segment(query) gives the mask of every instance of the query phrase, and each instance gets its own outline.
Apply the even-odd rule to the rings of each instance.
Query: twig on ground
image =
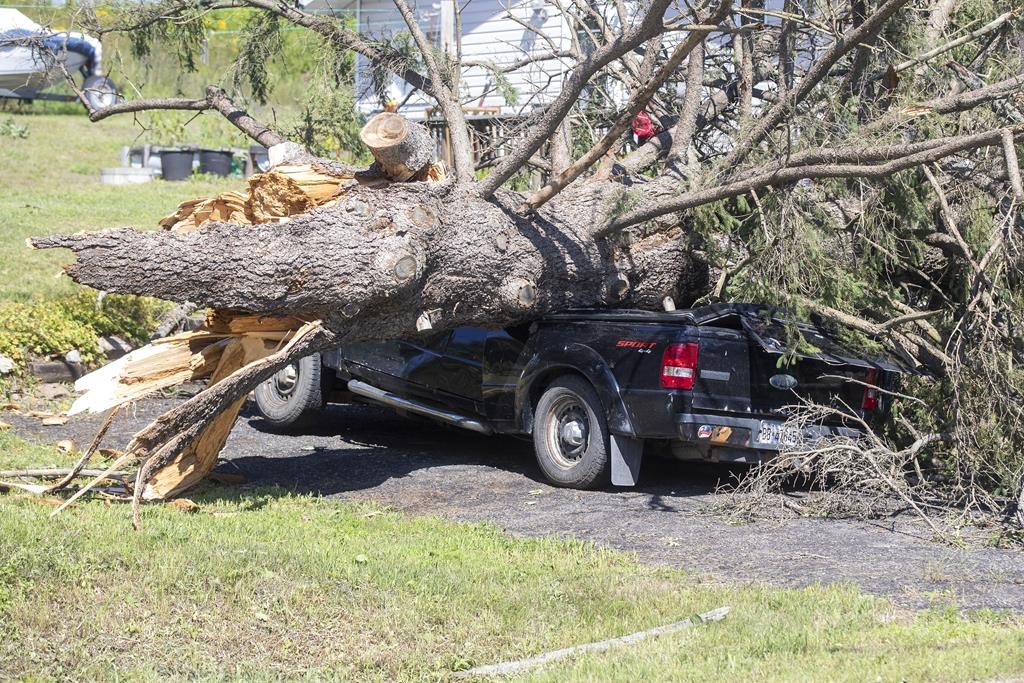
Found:
[[[115,406],[108,414],[89,447],[70,471],[68,471],[67,475],[49,488],[47,492],[50,493],[64,488],[75,478],[79,476],[93,476],[95,475],[85,474],[86,470],[83,469],[88,462],[99,447],[100,443],[112,424],[114,418],[120,409],[120,406]],[[88,470],[88,472],[99,472],[92,470]]]
[[[0,470],[0,477],[29,478],[43,478],[66,477],[69,475],[85,477],[94,477],[106,473],[107,477],[112,478],[122,478],[129,475],[127,472],[116,471],[110,472],[106,472],[106,470],[96,469],[56,468],[35,468],[31,469],[9,470]]]
[[[490,676],[502,676],[516,673],[555,661],[585,653],[605,651],[617,646],[631,644],[653,637],[684,630],[703,623],[721,621],[730,611],[731,607],[721,607],[688,619],[620,637],[569,647],[514,661],[476,667],[468,670],[454,673],[454,677],[459,678]]]

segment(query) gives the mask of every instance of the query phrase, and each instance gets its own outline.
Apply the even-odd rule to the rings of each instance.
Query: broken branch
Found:
[[[176,110],[197,111],[214,110],[218,112],[237,128],[260,144],[269,147],[285,141],[283,136],[256,120],[244,110],[238,107],[222,88],[210,85],[207,89],[205,99],[163,98],[150,98],[116,103],[98,110],[92,108],[83,96],[82,100],[89,109],[89,119],[95,122],[116,115],[126,113],[135,113],[152,110]]]

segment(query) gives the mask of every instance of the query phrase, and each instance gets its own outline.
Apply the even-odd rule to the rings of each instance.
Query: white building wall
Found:
[[[551,6],[537,0],[473,0],[461,12],[463,62],[486,62],[500,69],[529,55],[536,55],[569,48],[571,39],[566,24]],[[527,113],[537,106],[549,103],[560,91],[564,66],[561,60],[550,60],[525,66],[505,75],[505,91],[515,93],[507,99],[492,72],[483,66],[464,67],[460,85],[460,95],[470,117],[478,110],[481,116],[508,115]],[[371,39],[390,39],[407,30],[391,0],[360,0],[355,8],[360,33]],[[423,118],[433,103],[421,93],[410,94],[411,88],[396,76],[387,85],[387,98],[398,103],[406,101],[399,111],[412,119]],[[442,3],[458,0],[420,0],[414,7],[422,28],[440,47],[442,33],[454,35],[454,26],[443,32]],[[365,115],[382,109],[375,91],[368,61],[358,57],[356,83],[357,107]],[[511,18],[509,14],[528,24],[539,27],[550,42]]]

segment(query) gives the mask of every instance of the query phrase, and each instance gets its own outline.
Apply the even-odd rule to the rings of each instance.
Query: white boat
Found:
[[[99,40],[78,32],[56,32],[37,24],[16,9],[0,8],[0,98],[73,100],[73,97],[40,92],[48,87],[66,81],[65,72],[73,77],[79,76],[81,80],[79,87],[94,109],[99,109],[119,101],[116,85],[102,74],[102,47]]]

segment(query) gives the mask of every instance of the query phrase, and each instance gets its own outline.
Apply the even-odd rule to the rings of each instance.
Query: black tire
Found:
[[[272,377],[258,386],[254,392],[256,404],[259,412],[265,420],[268,428],[273,431],[290,431],[308,425],[322,410],[325,404],[324,378],[320,354],[316,354],[304,358],[280,371]]]
[[[106,77],[97,75],[92,75],[85,78],[83,84],[82,91],[85,98],[89,103],[93,110],[98,111],[117,103],[122,99],[116,86],[113,81]]]
[[[548,481],[557,486],[579,489],[597,488],[609,482],[609,439],[603,406],[593,387],[583,378],[569,375],[559,378],[546,388],[536,406],[533,433],[535,452],[538,464]]]

